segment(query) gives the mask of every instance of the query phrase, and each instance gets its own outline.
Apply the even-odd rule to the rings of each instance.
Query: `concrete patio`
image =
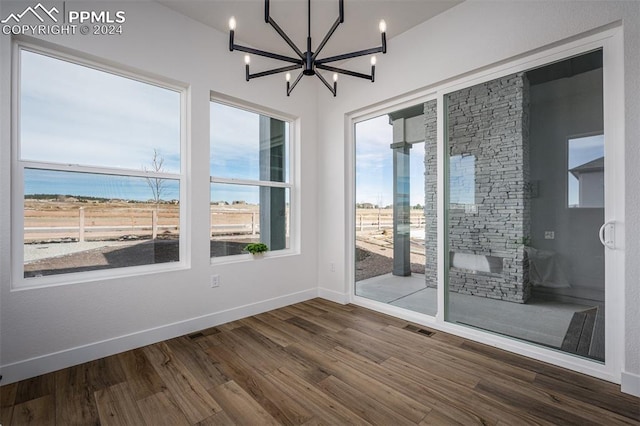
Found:
[[[449,298],[449,321],[556,348],[560,348],[574,313],[595,307],[591,305],[542,300],[533,300],[526,304],[522,304],[456,293],[450,293]],[[407,277],[400,277],[387,274],[356,282],[356,295],[434,317],[437,311],[437,289],[426,287],[424,275],[417,274]]]

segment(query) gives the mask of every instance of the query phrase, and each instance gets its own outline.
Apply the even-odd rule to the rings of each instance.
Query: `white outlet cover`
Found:
[[[219,287],[220,285],[220,275],[215,274],[217,275],[212,275],[210,278],[210,284],[212,288]]]

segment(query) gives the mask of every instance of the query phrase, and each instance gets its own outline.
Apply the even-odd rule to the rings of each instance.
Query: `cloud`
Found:
[[[356,148],[356,200],[360,203],[366,202],[385,205],[392,204],[393,200],[393,152],[390,148],[393,138],[393,129],[386,114],[369,120],[357,123],[355,128]],[[425,195],[424,190],[424,143],[420,144],[414,144],[410,152],[410,205],[424,204]]]
[[[210,102],[210,153],[211,175],[228,178],[259,179],[259,115],[248,111],[214,102]]]
[[[30,160],[109,167],[120,167],[138,170],[149,163],[154,149],[158,149],[165,158],[166,172],[179,172],[181,116],[180,94],[174,91],[28,51],[21,52],[21,159]]]
[[[389,146],[392,142],[392,127],[388,123],[387,114],[369,120],[357,123],[355,127],[356,177],[356,196],[359,202],[366,202],[377,203],[378,195],[381,191],[388,192],[392,187],[392,152]]]
[[[260,180],[260,114],[225,105],[215,102],[210,102],[210,144],[211,148],[210,157],[211,168],[210,172],[212,176],[228,178],[236,178],[256,180]],[[288,135],[286,141],[285,152],[288,152]],[[288,133],[288,123],[286,123],[285,133]]]

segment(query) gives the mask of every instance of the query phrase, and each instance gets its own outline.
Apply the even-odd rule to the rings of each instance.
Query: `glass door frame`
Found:
[[[416,322],[431,325],[435,324],[436,318],[432,316],[411,311],[363,297],[355,294],[355,250],[356,238],[355,234],[356,224],[355,216],[356,212],[355,206],[356,200],[356,124],[420,104],[435,100],[436,96],[435,91],[427,91],[416,96],[408,97],[401,100],[388,101],[378,105],[361,109],[348,114],[345,118],[345,160],[346,182],[350,183],[345,190],[346,207],[345,228],[346,241],[345,254],[345,281],[347,285],[347,303],[352,303],[394,316]]]
[[[622,364],[624,357],[624,332],[619,325],[624,323],[625,256],[624,227],[624,147],[624,76],[622,27],[615,27],[577,39],[552,45],[520,56],[429,88],[419,93],[348,113],[345,117],[345,167],[347,180],[345,213],[346,257],[345,280],[348,302],[362,306],[499,348],[616,383],[620,383]],[[447,322],[446,315],[448,242],[446,238],[445,218],[447,214],[445,175],[446,145],[444,96],[452,92],[514,73],[525,71],[598,49],[603,49],[603,75],[605,158],[605,222],[615,222],[615,249],[605,249],[605,362],[601,363],[498,335]],[[438,268],[437,313],[434,317],[416,313],[361,297],[355,295],[355,123],[433,99],[437,100],[437,262]]]

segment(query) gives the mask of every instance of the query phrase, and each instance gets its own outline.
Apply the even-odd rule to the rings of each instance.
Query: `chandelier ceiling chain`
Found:
[[[336,96],[338,74],[342,74],[365,79],[375,82],[375,76],[376,56],[371,57],[371,75],[332,66],[327,64],[352,58],[380,53],[385,54],[387,49],[386,44],[386,24],[384,20],[380,20],[379,27],[381,34],[381,45],[377,47],[319,59],[318,56],[340,24],[344,22],[344,0],[339,0],[339,15],[336,20],[314,52],[312,52],[311,23],[311,0],[308,0],[308,31],[306,52],[301,51],[274,20],[270,15],[270,7],[269,0],[265,0],[265,23],[270,24],[274,29],[299,57],[291,57],[253,48],[235,44],[234,40],[236,25],[235,17],[231,17],[229,21],[230,34],[229,43],[229,51],[237,50],[245,53],[245,73],[246,81],[255,78],[286,72],[286,88],[288,97],[302,77],[316,75],[329,90]],[[249,53],[294,64],[252,74],[250,72],[250,58]],[[333,72],[333,86],[328,82],[317,70]],[[301,70],[296,79],[292,83],[290,71]]]

